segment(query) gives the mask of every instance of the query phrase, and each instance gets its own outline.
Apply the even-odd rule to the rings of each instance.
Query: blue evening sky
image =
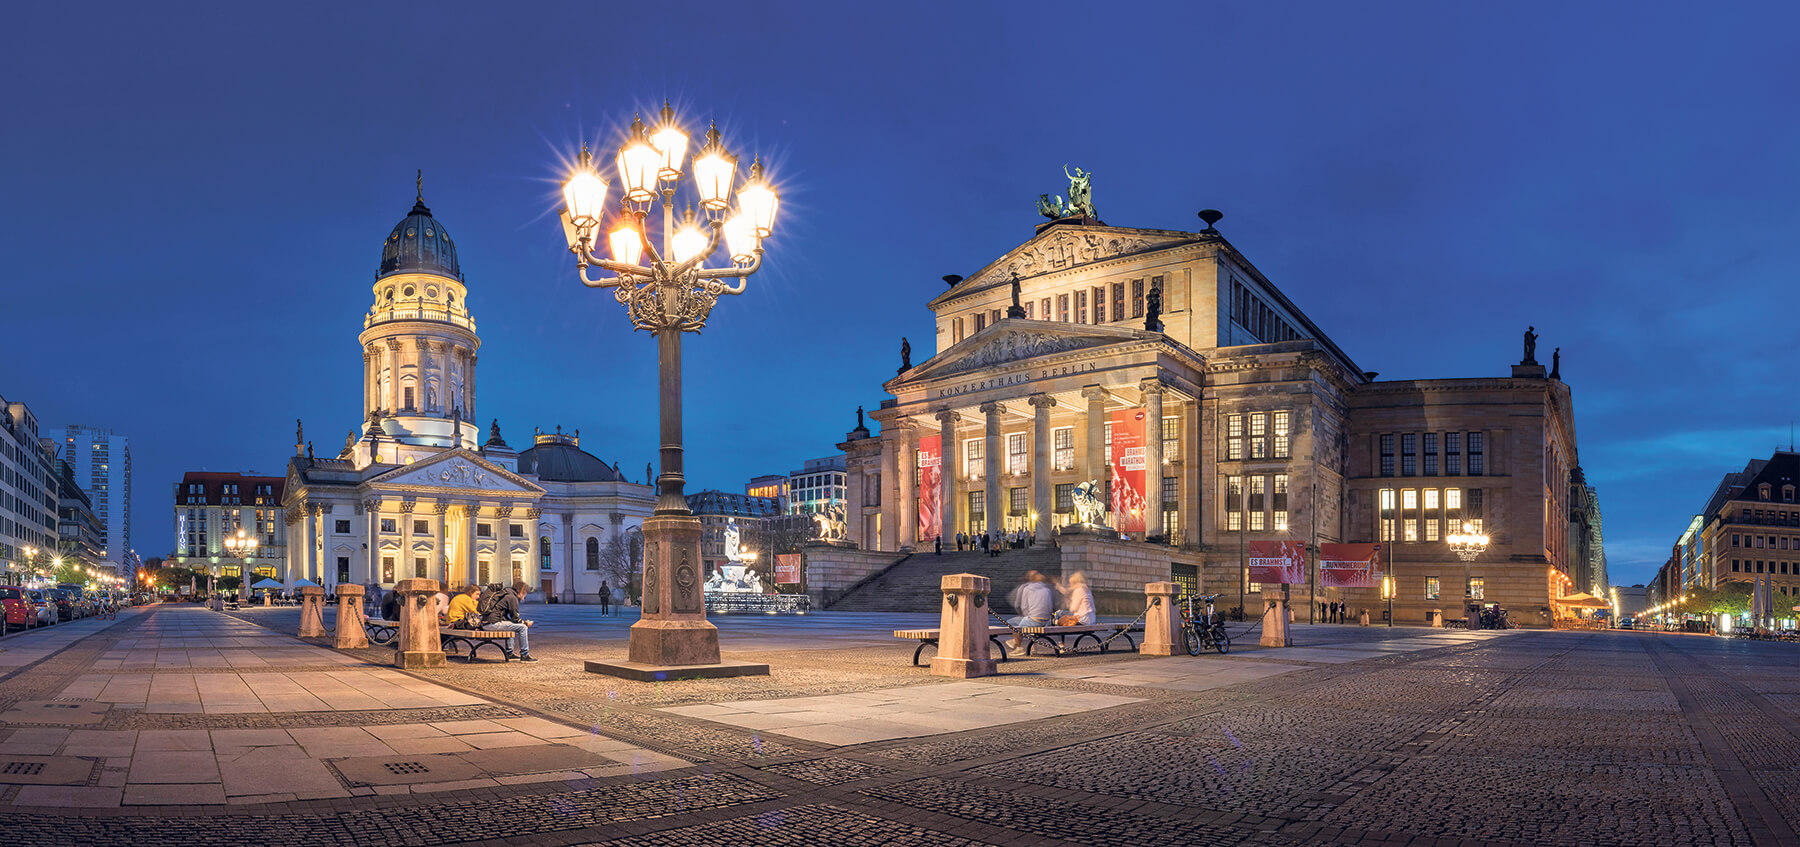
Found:
[[[13,2],[0,15],[0,253],[8,343],[0,394],[29,403],[47,426],[80,421],[129,434],[135,451],[135,546],[148,557],[172,547],[171,487],[185,469],[283,471],[296,416],[323,453],[334,454],[360,415],[358,332],[385,235],[411,204],[415,169],[424,168],[426,200],[457,242],[482,337],[478,413],[523,448],[534,426],[581,428],[584,447],[637,477],[655,452],[654,343],[629,329],[617,303],[576,283],[552,212],[561,164],[584,138],[610,147],[634,112],[671,99],[696,133],[716,118],[735,152],[768,161],[785,197],[767,268],[687,349],[690,488],[727,487],[834,451],[859,405],[876,406],[905,334],[930,354],[928,298],[1031,235],[1037,193],[1065,193],[1064,162],[1093,169],[1095,205],[1111,225],[1194,229],[1199,208],[1223,209],[1222,231],[1365,367],[1389,378],[1505,375],[1527,323],[1539,327],[1541,359],[1558,346],[1576,405],[1582,463],[1599,489],[1615,581],[1646,581],[1722,473],[1787,442],[1792,420],[1792,273],[1800,264],[1800,93],[1793,4],[1589,3],[695,3],[184,4]]]

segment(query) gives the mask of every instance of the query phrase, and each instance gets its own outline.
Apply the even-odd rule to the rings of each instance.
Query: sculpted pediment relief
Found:
[[[1066,269],[1140,252],[1157,247],[1179,243],[1185,239],[1177,237],[1164,237],[1125,230],[1071,228],[1054,228],[1004,256],[975,277],[971,287],[978,288],[1008,280],[1015,272],[1022,278]]]
[[[414,488],[436,488],[492,491],[498,493],[541,493],[542,489],[520,479],[503,469],[461,451],[452,451],[446,455],[387,473],[370,481],[373,485]]]
[[[1136,341],[1134,334],[1128,331],[1120,331],[1107,335],[1082,335],[1060,332],[1012,328],[1008,327],[977,335],[954,347],[919,368],[909,382],[989,369],[1016,362],[1073,351]]]

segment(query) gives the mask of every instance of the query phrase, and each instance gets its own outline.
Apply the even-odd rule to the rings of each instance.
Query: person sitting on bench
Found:
[[[538,661],[529,654],[528,631],[533,622],[522,620],[519,614],[518,598],[528,591],[529,585],[519,580],[510,589],[501,587],[488,615],[484,616],[482,629],[490,631],[510,631],[514,633],[514,642],[519,660],[525,662]]]
[[[466,628],[473,629],[479,627],[479,617],[473,626],[468,625],[468,616],[476,614],[477,608],[476,596],[477,586],[472,583],[464,586],[448,604],[444,617],[446,625],[456,628]]]
[[[1052,578],[1051,583],[1062,597],[1064,608],[1055,612],[1055,619],[1061,625],[1068,618],[1074,618],[1074,625],[1090,626],[1096,624],[1096,612],[1092,592],[1086,581],[1084,572],[1078,570],[1069,575],[1067,584]]]
[[[1009,625],[1016,628],[1046,626],[1053,622],[1054,596],[1047,577],[1037,570],[1029,570],[1025,575],[1026,581],[1013,589],[1008,598],[1019,615],[1008,620]],[[1018,650],[1022,648],[1022,638],[1015,632],[1011,649]]]

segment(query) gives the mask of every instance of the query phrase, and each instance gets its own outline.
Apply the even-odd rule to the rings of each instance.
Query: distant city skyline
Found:
[[[1506,374],[1527,324],[1541,333],[1540,360],[1557,347],[1574,397],[1583,466],[1603,505],[1608,563],[1617,584],[1646,583],[1722,475],[1791,441],[1785,337],[1753,320],[1786,303],[1800,255],[1800,119],[1790,108],[1795,9],[1578,8],[1548,3],[1482,7],[1395,3],[1374,7],[1158,6],[1107,16],[1089,6],[969,7],[953,23],[905,9],[857,8],[853,19],[870,38],[844,38],[841,6],[688,16],[666,6],[608,10],[608,29],[642,34],[640,53],[602,54],[570,23],[591,7],[475,8],[424,18],[402,8],[242,9],[228,16],[121,5],[97,15],[45,4],[16,9],[0,65],[17,126],[0,140],[10,209],[0,250],[9,272],[15,355],[0,390],[53,426],[76,420],[131,437],[135,464],[134,545],[144,558],[170,552],[167,493],[187,469],[281,472],[297,416],[327,454],[357,425],[358,329],[385,234],[413,201],[416,169],[431,209],[455,234],[483,339],[481,398],[516,444],[535,427],[583,429],[583,447],[635,479],[656,455],[654,344],[632,331],[616,303],[575,280],[555,216],[557,179],[583,141],[607,152],[637,110],[649,115],[667,97],[691,127],[716,119],[743,162],[760,157],[783,192],[782,218],[765,269],[687,347],[689,489],[721,488],[831,452],[894,373],[902,335],[922,362],[933,347],[927,300],[1031,234],[1037,195],[1067,193],[1064,164],[1091,170],[1094,206],[1110,225],[1196,230],[1203,207],[1225,212],[1219,227],[1361,366],[1389,379]]]

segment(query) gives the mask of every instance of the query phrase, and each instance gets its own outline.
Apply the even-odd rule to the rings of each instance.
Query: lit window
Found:
[[[1231,414],[1226,416],[1226,459],[1231,460],[1240,460],[1244,458],[1243,429],[1243,414]]]
[[[1380,476],[1387,477],[1394,477],[1394,443],[1392,434],[1384,434],[1379,436],[1379,446]]]
[[[1179,419],[1175,417],[1164,417],[1161,422],[1162,457],[1164,462],[1176,461],[1180,459],[1179,450]],[[1108,441],[1110,441],[1110,433],[1108,433]]]
[[[984,473],[984,439],[972,439],[965,442],[965,478],[972,480],[982,479]]]
[[[1250,484],[1248,505],[1249,531],[1262,531],[1266,529],[1265,499],[1266,495],[1267,477],[1260,475],[1253,475],[1248,478]]]
[[[1265,413],[1258,412],[1249,415],[1250,433],[1250,451],[1249,458],[1254,459],[1263,459],[1268,457],[1267,417]]]
[[[1476,600],[1481,600],[1485,599],[1485,579],[1478,577],[1472,577],[1469,582],[1469,595]]]
[[[1015,475],[1027,473],[1027,436],[1023,433],[1008,434],[1008,472]]]
[[[1439,577],[1434,576],[1426,578],[1425,599],[1430,600],[1439,600],[1441,589]]]
[[[1272,454],[1274,458],[1288,458],[1290,454],[1290,441],[1291,437],[1290,422],[1290,413],[1285,411],[1273,413],[1273,429]]]
[[[1074,469],[1074,444],[1072,427],[1053,429],[1053,471],[1065,471]]]
[[[1273,499],[1272,503],[1273,513],[1273,528],[1277,531],[1284,532],[1288,530],[1288,474],[1278,474],[1273,476]]]
[[[1226,528],[1229,532],[1239,530],[1242,526],[1242,506],[1243,500],[1242,491],[1243,477],[1239,475],[1231,475],[1226,478],[1225,508]]]

